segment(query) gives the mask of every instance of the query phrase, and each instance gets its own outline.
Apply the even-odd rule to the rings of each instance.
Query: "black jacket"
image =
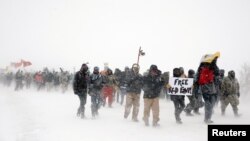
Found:
[[[88,86],[89,76],[87,74],[83,73],[82,74],[79,70],[75,75],[74,77],[73,86],[74,93],[77,95],[82,95],[87,94],[87,90]]]
[[[143,79],[143,86],[144,94],[143,98],[148,98],[152,99],[158,97],[159,97],[161,90],[164,84],[164,82],[160,77],[160,75],[153,77],[150,75],[146,75],[148,76],[144,76]]]
[[[141,75],[140,74],[136,74],[133,72],[131,72],[131,74],[128,80],[127,85],[126,91],[129,93],[133,93],[140,94],[141,92],[141,91],[143,84],[143,80]]]

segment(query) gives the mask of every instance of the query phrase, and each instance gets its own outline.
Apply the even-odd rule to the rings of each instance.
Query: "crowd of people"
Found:
[[[160,117],[159,116],[160,111],[159,102],[159,98],[163,97],[169,99],[173,102],[175,110],[174,114],[177,124],[182,124],[181,114],[184,110],[187,116],[192,116],[195,114],[200,114],[199,109],[204,107],[205,111],[204,116],[204,122],[207,124],[213,123],[212,117],[214,106],[220,102],[222,116],[225,116],[226,107],[231,104],[234,114],[236,117],[240,116],[238,109],[240,93],[239,83],[233,70],[228,71],[228,75],[224,77],[225,71],[217,66],[217,60],[220,56],[219,52],[214,54],[204,55],[196,72],[192,69],[188,69],[188,75],[186,75],[183,67],[177,67],[173,69],[171,76],[169,72],[163,72],[158,69],[157,65],[152,64],[147,71],[143,75],[139,73],[140,69],[139,64],[133,64],[131,68],[127,67],[122,71],[117,68],[113,71],[108,67],[105,67],[101,72],[98,66],[93,67],[93,72],[90,72],[88,65],[86,63],[82,64],[80,70],[74,73],[61,70],[60,72],[50,71],[47,68],[42,71],[38,71],[34,73],[25,72],[18,70],[15,74],[11,72],[5,73],[1,73],[0,80],[5,86],[10,86],[13,80],[15,83],[15,92],[25,88],[22,87],[30,88],[31,85],[35,86],[38,91],[43,90],[51,91],[53,89],[58,90],[60,87],[63,94],[69,89],[67,88],[73,86],[73,92],[79,97],[80,105],[77,111],[77,116],[84,119],[85,117],[85,105],[87,101],[87,96],[91,96],[91,109],[92,117],[95,118],[99,114],[98,110],[103,106],[112,107],[115,101],[122,105],[125,101],[124,118],[127,119],[132,112],[132,119],[135,123],[139,121],[138,115],[139,111],[141,93],[143,94],[144,108],[142,119],[146,126],[150,125],[149,117],[152,110],[152,126],[159,126]],[[192,95],[187,96],[183,95],[167,95],[168,89],[172,87],[169,83],[169,77],[184,78],[192,78],[193,80]],[[189,103],[185,105],[185,97],[188,98]]]
[[[149,126],[149,118],[151,110],[153,118],[152,125],[155,126],[159,126],[159,100],[162,91],[167,92],[170,87],[169,82],[169,72],[162,73],[158,68],[157,65],[151,65],[148,71],[142,75],[138,72],[140,68],[138,64],[133,64],[131,68],[126,67],[122,73],[119,69],[115,69],[114,75],[111,69],[107,68],[103,71],[99,73],[99,68],[95,66],[93,73],[89,76],[87,64],[82,64],[81,68],[75,75],[73,83],[74,93],[79,96],[80,102],[80,106],[78,110],[77,115],[84,119],[85,113],[86,95],[89,93],[91,97],[92,107],[91,105],[93,118],[98,114],[98,110],[101,106],[102,103],[104,106],[108,97],[108,106],[112,108],[114,93],[116,93],[117,97],[121,96],[121,104],[123,103],[124,95],[126,95],[126,101],[124,114],[124,118],[127,119],[133,106],[132,117],[132,121],[139,122],[138,117],[140,97],[141,92],[143,91],[144,110],[143,115],[143,120],[146,126]],[[225,110],[229,103],[231,104],[235,116],[238,117],[238,109],[240,93],[238,80],[235,76],[235,72],[231,69],[228,73],[228,76],[224,77],[225,70],[219,69],[217,65],[217,60],[220,56],[219,52],[214,54],[203,56],[199,67],[196,73],[193,69],[188,70],[188,76],[185,75],[184,67],[178,67],[173,69],[173,77],[188,78],[193,78],[193,90],[191,96],[187,96],[190,102],[185,106],[185,95],[170,95],[170,99],[174,102],[176,123],[181,124],[180,114],[184,111],[187,116],[192,116],[192,111],[196,114],[200,114],[199,109],[204,106],[205,110],[204,121],[207,124],[213,123],[212,119],[213,109],[216,104],[220,101],[221,103],[221,114],[225,116]]]
[[[38,91],[43,90],[49,91],[56,90],[61,90],[62,93],[65,93],[72,82],[73,78],[73,73],[69,73],[68,71],[64,71],[63,69],[59,69],[61,70],[60,72],[56,71],[51,71],[47,68],[45,68],[41,71],[31,72],[19,69],[15,72],[11,71],[4,71],[0,73],[0,81],[4,86],[9,87],[13,84],[15,85],[14,91],[19,91],[25,89],[30,89],[33,85]]]

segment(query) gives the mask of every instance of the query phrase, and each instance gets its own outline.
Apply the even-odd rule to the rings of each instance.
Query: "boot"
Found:
[[[198,108],[196,109],[194,109],[194,113],[198,115],[202,114],[200,113]]]
[[[153,127],[159,127],[161,125],[158,123],[153,123]]]
[[[77,117],[80,117],[81,115],[80,107],[79,109],[78,107],[77,113]]]
[[[240,117],[240,114],[238,114],[238,110],[234,110],[234,116],[236,117]]]
[[[80,117],[83,119],[85,118],[85,108],[82,108],[81,111]]]
[[[190,112],[186,112],[186,116],[192,116],[194,115]]]
[[[126,111],[128,110],[125,110],[124,117],[124,119],[127,119],[129,115],[130,114]]]
[[[210,124],[214,122],[210,119],[206,119],[203,121],[207,124]]]
[[[181,119],[177,120],[176,121],[177,124],[182,124],[182,123]]]
[[[176,122],[178,124],[182,124],[182,122],[179,114],[175,114]]]
[[[81,113],[81,119],[84,119],[85,117],[84,113]]]
[[[184,111],[186,114],[186,116],[193,116],[193,114],[191,114],[191,110],[186,108],[185,107]]]
[[[137,117],[133,117],[132,120],[132,121],[136,122],[140,122],[139,121]]]

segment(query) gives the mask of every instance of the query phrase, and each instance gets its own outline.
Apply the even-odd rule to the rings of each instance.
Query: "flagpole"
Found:
[[[141,52],[141,46],[140,46],[138,54],[137,63],[139,66],[139,59]]]

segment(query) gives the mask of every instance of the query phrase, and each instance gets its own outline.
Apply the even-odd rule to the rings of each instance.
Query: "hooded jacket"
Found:
[[[79,71],[75,74],[73,82],[73,89],[75,94],[78,95],[82,95],[87,94],[87,91],[89,78],[88,74],[80,71]]]

